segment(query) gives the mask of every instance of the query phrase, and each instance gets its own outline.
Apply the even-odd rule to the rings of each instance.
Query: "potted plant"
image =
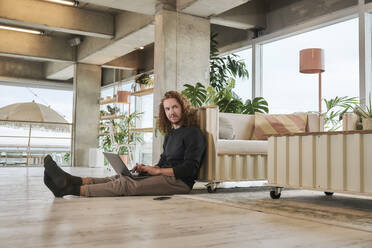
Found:
[[[354,109],[358,102],[357,97],[350,97],[346,96],[340,97],[336,96],[335,98],[332,98],[328,100],[326,99],[322,99],[325,103],[326,107],[326,111],[322,113],[323,119],[324,117],[324,129],[327,131],[335,131],[341,128],[341,120],[343,119],[343,115]]]
[[[210,85],[218,92],[222,90],[226,87],[228,82],[230,78],[243,78],[241,79],[247,78],[248,80],[249,74],[245,62],[241,60],[239,60],[239,56],[235,54],[231,54],[226,56],[219,56],[219,51],[217,47],[218,43],[216,39],[218,35],[217,33],[212,33],[210,40]]]
[[[152,86],[154,81],[152,77],[147,73],[142,73],[144,74],[140,74],[137,78],[136,76],[135,83],[139,85],[140,85],[140,90],[145,90],[143,89],[148,88]]]
[[[204,85],[203,85],[198,82],[195,86],[188,84],[184,84],[185,90],[182,91],[182,94],[186,96],[194,107],[199,107],[205,105],[218,105],[221,112],[230,113],[249,114],[253,114],[256,112],[265,113],[269,113],[268,105],[267,101],[262,97],[257,97],[251,100],[249,98],[244,104],[242,100],[233,90],[235,86],[235,80],[231,77],[226,83],[226,87],[221,90],[217,92],[217,90],[213,86],[209,86],[206,90]]]
[[[253,114],[256,112],[267,113],[269,110],[267,101],[261,97],[257,97],[251,100],[249,98],[245,103],[233,90],[235,87],[235,77],[244,78],[248,78],[249,74],[244,61],[240,60],[238,55],[233,54],[226,56],[219,56],[219,52],[216,39],[217,34],[212,32],[210,42],[210,86],[207,88],[199,82],[194,85],[186,84],[184,85],[185,89],[181,93],[188,98],[194,107],[199,107],[205,105],[218,105],[220,112],[232,113]]]
[[[136,143],[143,143],[143,133],[131,132],[130,131],[131,128],[135,128],[135,120],[141,117],[142,113],[133,112],[122,119],[101,120],[100,127],[99,146],[106,152],[117,152],[122,157],[123,161],[127,164],[129,159],[128,155],[131,154],[131,162],[133,159],[133,154],[129,152],[129,146],[120,146],[123,145],[132,145]],[[119,112],[119,108],[107,105],[107,111],[100,111],[104,115],[117,115]],[[107,161],[104,162],[107,164]],[[112,129],[112,131],[109,130]]]
[[[355,109],[356,112],[360,117],[362,121],[362,124],[363,130],[372,130],[372,107],[371,94],[369,94],[369,100],[368,104],[364,105],[358,104]]]

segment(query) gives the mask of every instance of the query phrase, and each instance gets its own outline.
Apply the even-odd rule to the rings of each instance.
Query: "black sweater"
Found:
[[[157,165],[161,168],[173,168],[174,173],[176,178],[180,179],[192,188],[198,175],[200,166],[206,147],[206,143],[203,135],[200,129],[195,126],[189,126],[187,127],[183,126],[176,129],[172,129],[170,133],[165,138],[163,146],[163,152]]]

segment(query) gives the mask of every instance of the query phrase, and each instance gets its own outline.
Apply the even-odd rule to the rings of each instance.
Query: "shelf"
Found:
[[[153,128],[134,128],[129,130],[132,132],[147,132],[152,133],[153,132]]]
[[[100,104],[102,105],[112,103],[116,103],[117,100],[116,97],[111,98],[102,100],[100,100]]]
[[[139,91],[133,92],[130,94],[133,96],[142,96],[150,94],[152,94],[154,90],[154,88],[150,88],[148,89],[143,90]],[[117,98],[115,97],[112,98],[100,100],[100,104],[102,105],[111,103],[115,103],[117,102]]]
[[[108,120],[119,119],[123,119],[127,116],[125,115],[104,115],[106,116],[102,116],[101,115],[100,120]]]
[[[142,96],[152,94],[154,90],[154,88],[150,88],[148,89],[143,90],[139,91],[137,91],[130,94],[133,96]]]

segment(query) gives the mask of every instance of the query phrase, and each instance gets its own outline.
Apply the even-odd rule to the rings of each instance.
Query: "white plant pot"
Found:
[[[357,114],[353,113],[347,113],[343,114],[343,131],[347,131],[356,130],[357,123],[359,120],[359,116]]]
[[[363,118],[362,120],[363,130],[372,130],[372,118]]]
[[[104,159],[103,150],[101,149],[94,148],[90,148],[89,151],[89,167],[97,168],[104,167]]]

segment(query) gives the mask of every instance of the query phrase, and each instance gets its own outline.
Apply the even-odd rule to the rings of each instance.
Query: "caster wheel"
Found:
[[[207,185],[207,189],[208,193],[215,193],[217,189],[216,187],[208,186]]]
[[[271,190],[273,191],[270,191],[270,197],[273,199],[279,199],[281,197],[281,193],[277,193],[275,190]]]
[[[325,192],[323,193],[327,196],[331,196],[335,193],[333,192]]]

